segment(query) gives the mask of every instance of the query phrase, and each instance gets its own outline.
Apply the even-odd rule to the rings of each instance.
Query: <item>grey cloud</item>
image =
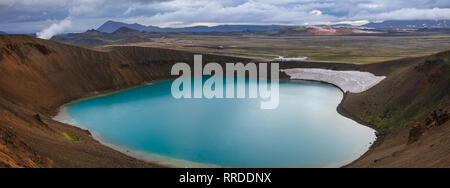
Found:
[[[450,19],[450,1],[444,0],[321,0],[224,0],[102,0],[0,0],[0,30],[13,31],[37,31],[64,20],[70,16],[74,26],[65,32],[80,31],[97,27],[108,19],[129,22],[136,22],[148,25],[173,26],[179,26],[203,23],[207,24],[234,23],[279,24],[299,24],[319,22],[332,22],[366,20],[409,19]],[[312,10],[317,14],[311,14]],[[318,14],[319,10],[323,14]]]

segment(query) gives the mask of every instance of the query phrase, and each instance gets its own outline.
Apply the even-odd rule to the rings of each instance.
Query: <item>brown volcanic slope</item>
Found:
[[[434,110],[440,109],[450,111],[450,50],[436,55],[420,58],[400,60],[401,61],[410,61],[415,63],[400,69],[391,69],[393,72],[389,75],[387,79],[365,93],[348,95],[342,106],[346,112],[375,127],[386,135],[382,143],[367,153],[364,157],[353,164],[349,167],[450,167],[450,130],[448,118],[434,127],[432,127],[423,134],[418,141],[408,145],[411,128],[415,121],[421,122],[426,117]]]
[[[169,78],[168,74],[173,63],[180,62],[192,61],[193,57],[191,53],[145,48],[116,48],[112,53],[99,52],[38,39],[27,36],[0,36],[0,167],[152,167],[153,165],[139,161],[101,145],[86,132],[76,128],[53,121],[50,117],[55,114],[58,107],[68,102],[88,96],[131,87],[158,80]],[[219,62],[223,61],[234,62],[241,60],[236,58],[212,56],[204,56],[205,60]],[[72,141],[64,136],[65,133],[79,141]]]
[[[110,149],[93,140],[89,133],[74,127],[56,122],[51,119],[58,107],[71,101],[85,97],[136,86],[146,83],[170,78],[169,76],[171,65],[177,62],[184,62],[192,64],[193,53],[150,48],[128,47],[118,47],[109,52],[99,52],[38,39],[27,36],[0,36],[0,167],[154,167],[154,165],[137,160]],[[418,166],[449,167],[449,123],[429,130],[416,142],[407,146],[409,130],[409,122],[421,120],[431,111],[439,107],[448,108],[449,80],[449,52],[429,57],[414,58],[368,65],[354,65],[350,64],[293,62],[281,64],[281,68],[300,67],[308,67],[327,68],[339,70],[358,70],[369,71],[379,75],[388,75],[388,79],[369,91],[362,94],[348,95],[340,110],[345,113],[370,124],[387,134],[382,143],[350,167]],[[247,62],[251,60],[237,58],[205,55],[205,62]]]

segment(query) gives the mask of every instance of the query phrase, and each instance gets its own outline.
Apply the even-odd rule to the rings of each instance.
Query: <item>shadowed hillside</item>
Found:
[[[390,72],[388,78],[367,92],[348,95],[342,105],[344,111],[381,131],[381,140],[374,149],[370,151],[361,159],[354,163],[352,167],[450,167],[450,130],[448,118],[450,108],[450,50],[429,57],[405,59],[397,61],[411,62],[411,65],[401,68],[389,68]],[[375,69],[382,64],[376,64],[368,66],[369,69]],[[396,62],[386,62],[391,64]]]
[[[449,105],[450,84],[450,51],[423,58],[408,59],[414,64],[401,69],[394,70],[387,79],[369,91],[364,93],[349,95],[344,105],[345,109],[352,112],[363,120],[371,124],[384,131],[392,131],[417,119],[424,116],[431,111],[439,107],[444,108]],[[368,66],[368,69],[376,69],[376,66]]]
[[[135,30],[123,27],[111,33],[106,33],[94,30],[89,30],[83,33],[79,33],[62,35],[58,35],[54,36],[51,40],[57,42],[73,45],[85,47],[91,47],[105,45],[120,44],[124,44],[146,42],[152,42],[151,38],[161,38],[164,34],[152,33],[141,31]]]

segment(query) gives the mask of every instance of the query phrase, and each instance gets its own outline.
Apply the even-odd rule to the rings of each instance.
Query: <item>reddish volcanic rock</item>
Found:
[[[308,33],[316,35],[341,35],[360,34],[379,34],[383,32],[372,31],[368,30],[364,30],[355,28],[337,27],[325,26],[327,27],[315,27],[309,28],[307,29],[307,33]]]
[[[415,123],[415,124],[411,130],[410,133],[409,137],[408,144],[411,144],[417,142],[420,138],[422,136],[433,129],[444,124],[445,123],[450,119],[450,115],[448,111],[444,111],[443,109],[439,109],[439,110],[434,111],[421,123]]]

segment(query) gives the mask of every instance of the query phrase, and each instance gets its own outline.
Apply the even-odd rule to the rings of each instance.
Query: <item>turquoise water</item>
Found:
[[[374,131],[338,114],[336,108],[343,98],[343,93],[336,87],[326,84],[311,82],[280,82],[280,103],[279,108],[272,110],[260,110],[261,99],[174,99],[171,94],[171,81],[167,81],[79,102],[68,107],[67,112],[79,126],[95,131],[102,141],[115,145],[137,154],[147,153],[167,157],[168,163],[176,159],[203,164],[211,164],[226,167],[337,167],[350,163],[366,152],[375,138]],[[246,84],[258,84],[254,80]],[[147,159],[153,161],[152,156]]]

